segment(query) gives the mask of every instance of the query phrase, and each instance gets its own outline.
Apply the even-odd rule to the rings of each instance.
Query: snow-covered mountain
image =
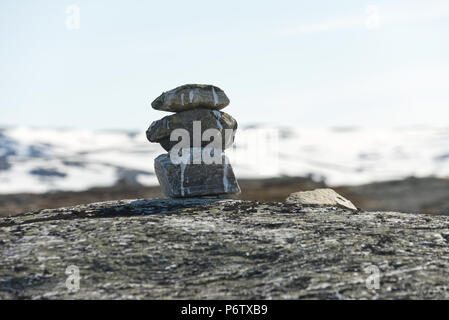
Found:
[[[329,185],[349,185],[403,178],[409,176],[426,176],[449,177],[449,128],[362,129],[275,128],[264,126],[247,126],[238,129],[234,147],[226,152],[238,178],[250,178],[280,176],[311,176],[316,179],[324,179]],[[146,185],[158,184],[153,167],[154,158],[165,151],[158,145],[149,143],[146,139],[144,130],[138,133],[118,131],[93,131],[77,129],[62,129],[15,127],[0,129],[0,193],[43,192],[54,190],[84,190],[90,187],[112,185],[120,179],[126,179]]]

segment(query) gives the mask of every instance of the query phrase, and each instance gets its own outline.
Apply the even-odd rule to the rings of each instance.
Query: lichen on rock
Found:
[[[387,212],[356,212],[335,207],[304,207],[298,204],[192,198],[112,201],[50,210],[42,210],[0,220],[0,299],[190,299],[384,299],[449,298],[449,217]],[[78,292],[70,292],[66,286],[68,265],[79,267],[80,285]],[[368,285],[373,270],[379,270],[379,289],[374,289]]]

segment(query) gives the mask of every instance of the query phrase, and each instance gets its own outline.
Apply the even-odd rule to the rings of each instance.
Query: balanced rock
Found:
[[[294,203],[301,204],[305,206],[330,207],[338,207],[355,211],[358,209],[347,199],[343,197],[336,192],[332,189],[328,188],[323,188],[321,189],[316,189],[312,191],[307,191],[297,192],[290,194],[286,201],[288,203]]]
[[[198,132],[200,135],[198,140],[201,141],[201,147],[205,147],[212,141],[217,141],[214,139],[221,139],[221,148],[225,149],[232,145],[234,139],[234,135],[238,125],[235,119],[228,114],[221,111],[199,108],[173,114],[165,117],[152,123],[146,132],[147,138],[150,142],[158,142],[166,151],[170,151],[173,146],[178,143],[178,140],[170,141],[170,136],[173,130],[178,129],[184,129],[188,131],[190,139],[190,146],[194,146],[193,141],[195,137],[194,126],[194,120],[200,125]],[[203,133],[208,129],[216,129],[215,133],[202,142]],[[227,133],[227,129],[233,130]]]
[[[224,153],[221,156],[221,160],[218,164],[213,163],[209,164],[204,163],[196,164],[193,161],[193,152],[191,152],[189,161],[183,161],[178,164],[172,162],[169,154],[162,154],[155,159],[155,171],[162,190],[165,195],[169,197],[177,198],[227,194],[236,194],[240,193],[240,189],[230,164]]]
[[[237,121],[226,113],[218,111],[229,104],[229,99],[221,89],[212,85],[187,84],[164,93],[152,102],[152,107],[157,110],[176,112],[176,113],[153,122],[146,132],[148,141],[159,143],[169,153],[158,156],[155,160],[155,171],[163,192],[166,196],[174,198],[181,197],[221,196],[225,194],[238,194],[240,190],[231,166],[228,161],[223,151],[232,145],[237,127]]]
[[[176,112],[190,110],[198,107],[219,110],[227,106],[230,102],[224,91],[217,87],[212,85],[191,84],[187,84],[163,93],[152,102],[152,107],[157,110]]]

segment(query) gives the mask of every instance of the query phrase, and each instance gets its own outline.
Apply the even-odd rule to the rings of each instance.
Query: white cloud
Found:
[[[383,7],[371,5],[361,10],[359,15],[349,16],[295,26],[282,29],[275,33],[280,36],[297,36],[317,33],[338,30],[342,30],[352,28],[364,28],[371,29],[398,24],[405,24],[419,22],[425,22],[431,20],[435,20],[449,17],[449,2],[438,2],[434,4],[426,2],[419,6],[395,6]]]
[[[352,27],[361,26],[363,21],[363,20],[359,18],[346,18],[340,19],[331,20],[310,24],[305,25],[301,25],[297,27],[287,28],[280,30],[278,34],[282,36],[295,36],[299,35],[310,34],[327,31],[339,29],[343,29]]]

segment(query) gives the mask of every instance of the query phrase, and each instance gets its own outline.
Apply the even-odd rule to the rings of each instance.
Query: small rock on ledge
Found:
[[[336,192],[332,189],[328,188],[323,188],[321,189],[316,189],[312,191],[305,191],[297,192],[290,194],[286,201],[288,203],[295,203],[300,204],[305,206],[332,207],[338,207],[351,210],[356,211],[358,210],[351,201],[343,197]]]

